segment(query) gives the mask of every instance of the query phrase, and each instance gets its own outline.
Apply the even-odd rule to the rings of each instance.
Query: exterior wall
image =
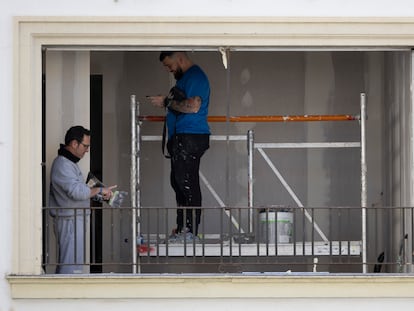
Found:
[[[140,309],[165,310],[165,305],[168,304],[168,310],[173,311],[183,310],[183,306],[190,305],[200,311],[213,310],[236,310],[240,311],[261,310],[275,310],[294,311],[306,308],[307,311],[333,310],[342,311],[348,311],[351,305],[354,310],[369,310],[374,309],[379,311],[388,310],[396,306],[408,310],[412,307],[414,302],[409,299],[395,299],[383,298],[374,300],[370,298],[352,299],[347,298],[343,299],[325,299],[323,303],[316,299],[303,298],[297,299],[282,298],[278,299],[263,298],[257,299],[244,299],[242,304],[238,299],[218,299],[210,300],[192,299],[190,304],[188,299],[174,299],[167,301],[146,299],[142,301],[126,300],[122,300],[122,310],[129,311],[133,311]],[[108,300],[103,300],[93,299],[85,301],[55,299],[53,300],[30,300],[23,302],[18,300],[15,304],[16,310],[50,310],[58,308],[63,311],[68,311],[76,309],[81,310],[86,310],[86,308],[99,308],[100,311],[111,311],[118,307],[121,303]]]
[[[140,308],[165,309],[166,304],[173,310],[182,309],[182,301],[172,298],[161,300],[146,299],[140,300],[81,300],[77,299],[59,300],[35,299],[37,300],[12,299],[10,285],[5,276],[13,271],[12,255],[15,248],[16,237],[12,234],[15,221],[13,216],[31,219],[31,214],[20,214],[12,209],[15,208],[13,194],[18,193],[15,180],[20,173],[18,169],[32,169],[26,166],[21,167],[16,164],[14,149],[20,138],[29,133],[39,126],[30,122],[21,128],[14,127],[20,116],[19,106],[12,105],[23,95],[16,92],[16,85],[31,78],[34,69],[28,63],[19,63],[27,72],[27,76],[19,76],[14,70],[18,59],[15,48],[19,43],[15,43],[13,17],[18,16],[129,16],[133,15],[150,16],[272,16],[288,17],[293,16],[347,16],[351,17],[364,16],[377,16],[413,17],[413,9],[411,0],[381,1],[328,1],[248,1],[207,1],[194,5],[194,1],[182,0],[178,6],[164,1],[152,1],[151,3],[128,0],[110,1],[104,2],[97,0],[87,2],[78,0],[68,2],[44,1],[41,6],[37,1],[19,0],[11,2],[1,1],[0,6],[0,36],[2,40],[0,47],[0,103],[2,110],[0,117],[0,152],[2,160],[0,164],[0,196],[2,200],[2,206],[0,210],[0,244],[2,255],[0,259],[0,310],[55,310],[57,307],[62,310],[98,308],[102,310],[122,303],[126,310]],[[225,300],[215,299],[207,302],[203,299],[193,299],[192,303],[209,308],[246,310],[250,307],[271,308],[276,305],[287,309],[312,308],[320,310],[340,309],[369,309],[384,310],[390,307],[407,308],[413,305],[412,294],[405,291],[405,295],[389,299],[389,295],[377,296],[375,288],[371,288],[364,298],[347,299],[345,304],[343,298],[331,299],[322,297],[290,300],[285,298],[273,299],[269,298],[253,299],[230,298]],[[31,148],[21,149],[18,157],[25,157],[28,153],[39,154],[39,145]],[[30,101],[39,97],[40,83],[38,90],[32,94],[25,94],[25,100]],[[22,194],[25,203],[39,198],[30,194]],[[38,245],[37,236],[33,236],[33,245]],[[39,165],[42,160],[35,158]],[[245,297],[244,293],[240,293],[240,297]],[[408,288],[412,291],[411,283]],[[412,41],[408,45],[413,46]]]

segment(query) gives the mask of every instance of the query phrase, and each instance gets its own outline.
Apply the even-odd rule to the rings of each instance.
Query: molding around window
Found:
[[[29,296],[22,293],[24,288],[30,288],[33,295],[45,295],[66,289],[72,282],[84,284],[69,291],[84,296],[83,291],[88,292],[89,297],[111,293],[121,293],[114,284],[120,284],[122,289],[133,283],[128,293],[135,289],[137,295],[148,294],[151,283],[162,287],[174,282],[199,286],[198,292],[204,291],[203,286],[229,284],[236,287],[256,285],[273,297],[278,292],[289,296],[289,292],[294,292],[289,286],[295,286],[299,280],[292,278],[252,278],[223,277],[210,279],[201,277],[195,279],[182,277],[168,278],[145,278],[94,276],[85,278],[69,277],[65,278],[41,276],[41,231],[42,181],[41,156],[42,136],[41,93],[42,49],[48,47],[88,49],[92,47],[110,48],[125,47],[155,48],[160,47],[216,48],[220,47],[269,48],[281,47],[290,48],[313,47],[325,49],[342,47],[379,48],[409,48],[414,46],[414,18],[329,18],[309,17],[287,18],[264,17],[14,17],[14,96],[13,139],[14,143],[13,220],[13,273],[17,275],[38,275],[33,277],[9,277],[14,297]],[[298,282],[310,290],[317,285],[320,291],[329,289],[331,282],[339,282],[343,278],[314,279]],[[374,280],[371,284],[386,296],[398,294],[390,288],[397,279],[404,283],[407,278],[383,278],[379,286]],[[345,282],[357,297],[357,287],[353,288],[353,282]],[[99,286],[108,286],[109,290],[99,294]],[[410,286],[401,291],[412,297],[412,293],[406,293]],[[237,291],[231,290],[228,295],[236,295]],[[286,280],[291,283],[285,290]],[[34,284],[43,285],[36,290]],[[260,297],[260,291],[254,290],[256,294]],[[349,278],[361,282],[360,278]],[[166,294],[171,288],[167,291],[156,291]],[[251,290],[245,289],[244,294]]]
[[[9,276],[8,280],[11,285],[11,294],[14,299],[52,299],[91,298],[121,299],[193,298],[371,298],[375,297],[388,298],[414,298],[414,277],[405,275],[367,275],[353,276],[335,275],[301,274],[291,275],[282,273],[278,276],[250,276],[218,275],[204,276],[164,275],[160,276],[128,275],[108,275],[78,276],[74,275],[64,276]]]

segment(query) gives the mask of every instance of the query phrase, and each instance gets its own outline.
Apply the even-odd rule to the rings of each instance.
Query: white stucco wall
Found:
[[[46,0],[42,1],[22,0],[7,1],[0,0],[0,106],[1,110],[0,117],[0,197],[2,202],[0,210],[0,310],[27,310],[28,305],[32,306],[31,310],[54,310],[58,308],[64,310],[98,308],[102,310],[106,308],[116,306],[111,303],[92,301],[84,303],[78,301],[66,305],[63,309],[60,301],[52,303],[37,301],[32,304],[28,302],[12,302],[10,296],[9,285],[4,276],[11,271],[11,261],[12,247],[11,243],[12,221],[12,183],[13,175],[12,156],[15,137],[12,130],[13,126],[13,97],[19,94],[13,94],[13,17],[38,15],[45,16],[195,16],[410,16],[414,16],[414,2],[410,0],[299,0],[284,1],[278,0],[209,0],[201,1],[179,0],[175,1],[159,0],[148,1],[140,0],[76,0],[68,1]],[[384,310],[391,308],[405,308],[414,302],[406,299],[394,301],[385,298],[376,302],[368,300],[352,300],[345,303],[337,302],[345,308],[358,310],[367,309]],[[288,309],[286,301],[279,301],[277,305],[285,310],[314,307],[318,306],[318,310],[328,310],[333,308],[332,302],[321,304],[316,301],[299,300],[294,302]],[[248,304],[235,300],[224,304],[219,301],[207,305],[203,305],[204,309],[248,310],[258,305],[252,302]],[[140,307],[156,309],[166,309],[160,301],[155,305],[147,302]],[[260,307],[264,309],[270,309],[276,301],[260,301]],[[183,308],[182,304],[175,303],[169,305],[169,310],[177,310]],[[140,305],[134,304],[134,310]]]

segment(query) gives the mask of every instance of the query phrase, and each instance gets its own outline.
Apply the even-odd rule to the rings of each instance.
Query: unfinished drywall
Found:
[[[383,177],[385,201],[386,206],[390,206],[405,207],[413,205],[413,199],[411,195],[412,183],[412,160],[411,156],[412,150],[412,129],[412,113],[411,92],[410,88],[411,84],[411,53],[403,52],[396,53],[386,53],[384,69],[387,79],[384,80],[384,126],[383,130],[384,134],[384,163],[386,163]],[[408,231],[411,226],[405,226],[412,221],[412,217],[407,210],[404,215],[400,212],[396,211],[382,217],[385,224],[389,231],[385,230],[382,234],[384,237],[384,241],[388,241],[383,247],[388,258],[397,261],[398,256],[405,256],[404,262],[412,262],[412,243],[404,242],[404,234],[412,236],[412,232]],[[406,250],[404,254],[400,253],[401,243],[405,244]],[[395,240],[389,241],[386,237],[391,235],[396,236]]]
[[[406,143],[410,136],[410,52],[304,51],[234,51],[229,54],[229,67],[225,70],[219,51],[194,51],[189,53],[192,59],[206,71],[211,84],[210,116],[359,114],[360,92],[366,92],[368,105],[367,142],[368,177],[368,206],[402,206],[411,204],[409,191],[410,177],[410,145]],[[112,51],[108,52],[90,52],[90,74],[100,74],[103,78],[103,174],[105,184],[118,184],[118,189],[129,191],[130,175],[130,94],[136,94],[141,115],[163,115],[163,111],[158,110],[145,101],[145,95],[164,94],[175,82],[158,60],[159,51],[133,52]],[[271,170],[259,153],[255,152],[254,169],[254,206],[297,206],[299,201],[304,206],[360,206],[360,156],[358,148],[344,150],[328,149],[301,149],[265,150],[268,156],[297,196],[295,200]],[[89,106],[82,98],[88,99],[89,52],[54,52],[46,53],[46,169],[51,161],[64,132],[71,122],[88,124]],[[211,186],[210,190],[202,183],[203,206],[247,206],[247,150],[245,141],[211,141],[211,146],[202,159],[201,172]],[[255,142],[306,142],[359,141],[359,122],[265,123],[210,123],[212,135],[245,135],[248,130],[254,130]],[[154,206],[175,207],[174,195],[169,184],[169,162],[161,153],[161,142],[144,142],[141,147],[141,204],[146,207]],[[131,255],[131,213],[126,210],[105,213],[102,235],[104,245],[103,262],[128,262]],[[391,228],[393,236],[398,236],[403,224],[387,216],[380,216],[375,223],[369,223],[369,235],[381,237],[384,242],[368,245],[369,258],[374,260],[380,251],[386,250],[391,258],[398,253],[398,241],[388,241],[389,232],[382,230],[383,226]],[[203,213],[205,233],[219,233],[218,213],[212,209]],[[142,122],[142,135],[162,135],[162,122]],[[355,215],[355,220],[347,230],[349,239],[359,239],[360,225],[359,215]],[[329,219],[321,213],[317,218],[322,231],[329,235]],[[130,272],[130,266],[105,266],[105,271]],[[175,226],[174,208],[167,219],[169,230]],[[249,228],[245,218],[240,224],[245,231]],[[53,245],[53,235],[50,229],[48,238]],[[143,226],[142,231],[147,232],[153,229]],[[53,249],[48,256],[55,256]]]
[[[81,125],[89,129],[90,110],[89,107],[89,87],[90,65],[89,51],[47,51],[44,56],[45,62],[44,66],[45,70],[44,88],[45,92],[45,130],[44,135],[46,142],[43,147],[45,157],[43,183],[44,190],[43,194],[45,203],[48,204],[49,198],[50,171],[52,163],[57,154],[60,144],[64,144],[64,138],[67,130],[74,125]],[[48,263],[56,263],[57,244],[55,240],[53,218],[49,216],[48,211],[44,211],[43,225],[44,239],[43,243],[44,247],[44,261]],[[90,156],[87,152],[79,165],[85,177],[86,177],[89,171]],[[45,266],[47,273],[54,273],[55,266],[53,264]]]
[[[229,54],[229,66],[227,70],[223,66],[221,55],[218,51],[194,51],[189,53],[192,59],[204,69],[209,77],[211,85],[210,115],[278,115],[345,114],[358,115],[360,111],[360,92],[367,93],[369,122],[367,130],[368,186],[368,206],[393,204],[384,194],[384,170],[389,166],[383,150],[384,140],[383,85],[387,85],[395,94],[406,93],[408,79],[390,83],[385,81],[394,81],[394,76],[384,69],[384,52],[338,51],[313,52],[307,51],[234,51]],[[140,115],[163,115],[163,112],[149,105],[145,100],[146,95],[166,93],[174,82],[158,60],[159,52],[91,52],[91,74],[103,74],[104,88],[104,140],[110,142],[104,153],[104,173],[107,183],[118,184],[120,188],[128,189],[130,174],[130,95],[135,94],[140,104]],[[328,149],[303,150],[268,150],[268,154],[304,206],[360,206],[360,154],[358,148],[344,150]],[[304,123],[210,123],[213,135],[244,135],[249,130],[254,130],[256,142],[301,142],[360,141],[359,122],[314,122]],[[211,141],[211,147],[202,159],[201,171],[222,201],[229,206],[247,206],[247,151],[245,142]],[[161,155],[161,142],[144,142],[141,151],[141,206],[175,206],[175,200],[169,184],[169,161]],[[255,154],[254,175],[254,202],[256,206],[282,205],[297,207],[297,203],[281,184],[260,155]],[[107,240],[114,241],[116,247],[109,252],[112,257],[130,258],[130,217],[126,213],[117,221],[111,216]],[[162,122],[143,122],[141,129],[143,135],[162,135]],[[206,211],[203,216],[206,224],[206,233],[217,233],[216,214]],[[206,187],[202,186],[204,206],[219,206],[219,202]],[[360,221],[356,220],[353,228],[348,228],[351,239],[359,239]],[[320,216],[322,231],[328,230],[327,220]],[[173,212],[168,219],[170,228],[174,227],[175,217]],[[392,186],[388,189],[398,190]]]

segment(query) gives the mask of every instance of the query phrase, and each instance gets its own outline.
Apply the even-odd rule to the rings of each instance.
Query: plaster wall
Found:
[[[393,75],[384,75],[384,63],[387,52],[330,51],[323,52],[299,51],[247,51],[230,53],[230,65],[226,72],[223,66],[219,52],[194,51],[189,53],[190,57],[206,71],[211,83],[210,115],[297,115],[360,114],[360,92],[366,92],[369,104],[370,119],[368,131],[369,188],[369,204],[394,204],[390,201],[382,202],[384,167],[382,140],[387,129],[383,129],[383,101],[382,87],[385,83],[392,92],[398,94],[406,89],[408,78],[400,79],[396,82]],[[172,84],[171,78],[158,61],[158,52],[91,52],[91,73],[103,75],[105,116],[104,137],[111,142],[105,150],[104,173],[109,179],[109,184],[117,184],[127,189],[130,176],[129,152],[130,148],[129,96],[134,93],[140,103],[140,115],[163,115],[163,112],[151,106],[145,99],[146,94],[165,94]],[[304,206],[320,207],[333,206],[360,206],[360,148],[348,149],[299,149],[266,151],[273,162]],[[248,130],[255,130],[255,142],[305,142],[360,141],[359,122],[271,123],[248,123],[231,124],[210,123],[212,135],[246,135]],[[245,142],[233,142],[211,141],[211,146],[202,159],[201,171],[222,201],[229,206],[247,206],[247,151]],[[141,146],[141,202],[144,207],[158,206],[175,207],[175,200],[169,182],[169,161],[162,156],[160,142],[143,142]],[[299,206],[294,199],[271,171],[261,156],[256,151],[254,166],[254,206]],[[107,244],[107,254],[120,254],[119,259],[129,261],[131,247],[124,242],[129,237],[130,217],[114,218],[112,213],[104,227],[114,229],[108,233],[114,245]],[[203,215],[206,225],[206,233],[220,233],[217,212],[208,209]],[[162,122],[143,122],[141,129],[143,135],[162,135]],[[206,186],[202,183],[203,207],[220,205]],[[323,232],[329,231],[329,217],[322,212],[315,217]],[[354,215],[353,227],[346,228],[346,236],[360,231],[359,215]],[[169,218],[169,228],[174,228],[175,216],[173,212]],[[155,232],[153,228],[144,226],[142,234]],[[408,53],[401,53],[391,57],[398,59],[406,57]],[[248,225],[245,219],[241,224],[245,231]],[[397,73],[400,69],[389,66]],[[357,235],[350,239],[358,239]]]

